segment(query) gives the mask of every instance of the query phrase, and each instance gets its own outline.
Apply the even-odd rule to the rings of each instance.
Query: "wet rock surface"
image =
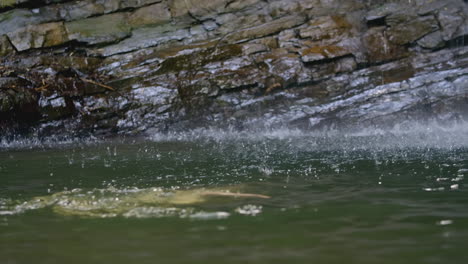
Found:
[[[2,136],[18,132],[43,136],[67,133],[75,136],[98,135],[135,134],[181,130],[210,126],[242,129],[262,127],[293,126],[307,129],[339,126],[388,125],[416,120],[462,121],[468,116],[468,44],[468,5],[464,0],[436,1],[431,0],[403,1],[320,1],[316,0],[272,1],[246,0],[226,1],[183,0],[108,1],[96,0],[66,1],[17,1],[0,1],[0,128]]]

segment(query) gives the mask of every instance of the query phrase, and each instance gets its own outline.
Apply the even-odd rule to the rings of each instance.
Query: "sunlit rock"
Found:
[[[128,22],[131,27],[148,26],[152,26],[167,23],[171,20],[171,16],[167,6],[162,3],[158,3],[138,9],[129,16]]]
[[[61,22],[54,22],[45,24],[33,25],[28,26],[7,34],[11,42],[15,47],[19,51],[23,51],[29,49],[36,48],[49,47],[59,45],[64,43],[68,41],[69,39],[63,23]]]

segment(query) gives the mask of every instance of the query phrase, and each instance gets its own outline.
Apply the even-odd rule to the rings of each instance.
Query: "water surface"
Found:
[[[464,126],[450,129],[438,127],[346,134],[329,132],[316,134],[296,131],[278,131],[259,133],[243,133],[212,131],[196,131],[188,134],[156,135],[144,140],[120,140],[104,142],[75,142],[64,144],[29,142],[3,142],[0,154],[0,258],[2,263],[324,263],[467,263],[466,242],[468,235],[468,197],[465,185],[468,174],[468,134]],[[220,192],[262,194],[272,198],[246,197],[200,196],[199,192],[215,190]],[[183,193],[182,203],[173,197]]]

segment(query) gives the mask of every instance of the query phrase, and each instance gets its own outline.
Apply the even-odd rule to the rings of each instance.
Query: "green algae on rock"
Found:
[[[117,13],[75,21],[65,23],[65,27],[69,35],[69,39],[91,44],[106,43],[113,42],[124,38],[130,35],[131,29],[129,25],[127,24],[126,19],[128,15],[127,13]]]

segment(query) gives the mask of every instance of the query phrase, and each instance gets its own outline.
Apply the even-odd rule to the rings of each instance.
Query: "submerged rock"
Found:
[[[55,193],[51,195],[36,197],[23,203],[16,205],[10,205],[11,209],[0,213],[18,214],[31,210],[35,210],[45,208],[51,208],[55,212],[62,215],[103,218],[120,216],[141,218],[174,216],[207,219],[228,217],[229,213],[209,212],[205,212],[197,210],[190,206],[198,205],[205,203],[216,197],[252,199],[267,199],[271,197],[263,195],[232,192],[224,189],[167,190],[160,188],[156,188],[140,189],[136,188],[124,189],[118,189],[112,187],[105,189],[97,189],[89,191],[77,189]]]

